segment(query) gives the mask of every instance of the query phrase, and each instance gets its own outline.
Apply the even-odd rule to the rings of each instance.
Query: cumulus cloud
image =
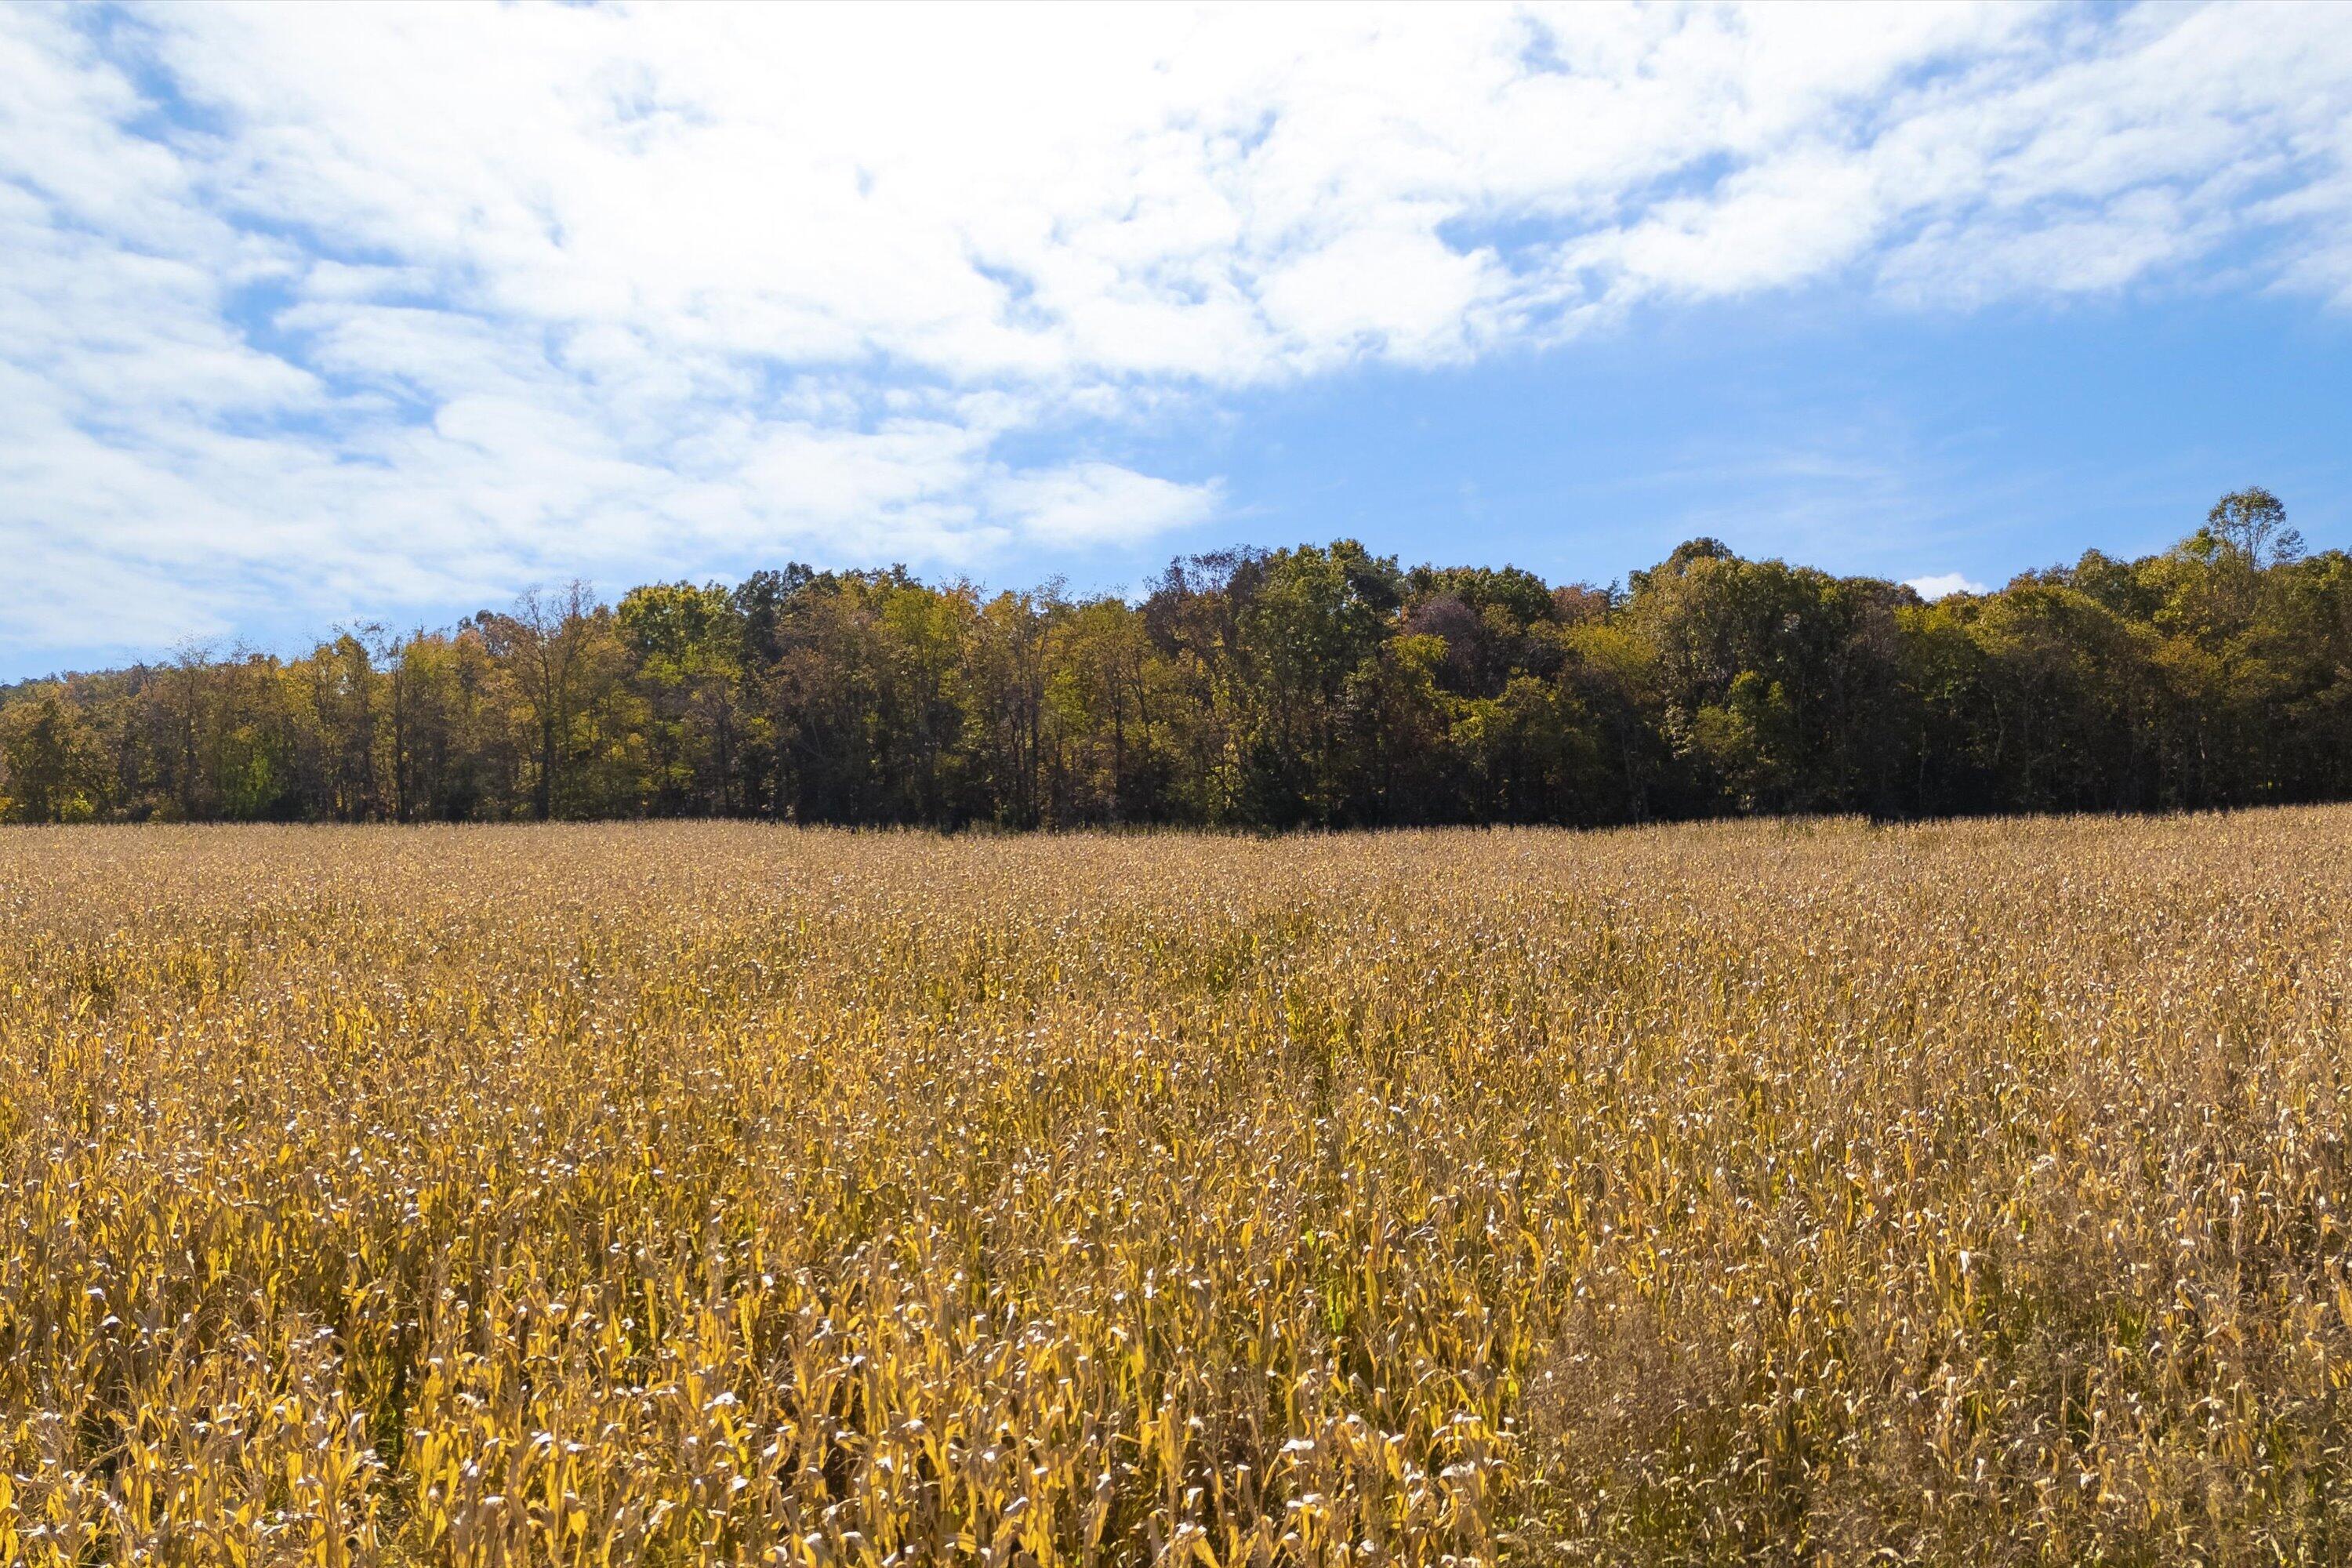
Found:
[[[992,487],[992,502],[1028,536],[1048,543],[1138,542],[1208,519],[1215,511],[1219,488],[1213,484],[1182,485],[1104,462],[1086,462],[1054,470],[1008,475]]]
[[[978,565],[1023,544],[1114,548],[1212,524],[1223,494],[1213,473],[1145,473],[1120,443],[1150,411],[1372,363],[1429,366],[1570,339],[1639,307],[1833,284],[1924,309],[2195,283],[2207,267],[2339,303],[2352,293],[2352,33],[2322,8],[1810,7],[1040,9],[345,6],[0,11],[0,550],[40,568],[0,575],[0,639],[36,648],[101,619],[130,643],[235,626],[264,600],[333,615],[497,596],[549,574],[688,574],[782,554]]]
[[[1916,592],[1922,598],[1932,601],[1957,594],[1981,595],[1989,592],[1988,585],[1969,579],[1962,573],[1953,572],[1908,579],[1904,584]]]

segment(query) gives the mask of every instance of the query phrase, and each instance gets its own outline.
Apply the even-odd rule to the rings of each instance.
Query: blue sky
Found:
[[[1348,534],[1409,559],[1513,561],[1557,579],[1620,579],[1696,534],[1715,534],[1743,551],[1902,580],[1949,573],[1995,586],[2019,570],[2072,560],[2087,546],[2129,555],[2162,550],[2193,529],[2214,496],[2259,481],[2293,499],[2296,521],[2319,547],[2352,541],[2352,320],[2300,301],[2221,297],[2139,308],[2106,301],[1921,316],[1829,300],[1713,306],[1633,323],[1563,352],[1516,354],[1452,371],[1361,371],[1171,426],[1136,450],[1142,467],[1194,459],[1226,480],[1242,535],[1267,542]]]
[[[2224,489],[2267,484],[2315,546],[2352,542],[2352,27],[2326,6],[851,9],[406,6],[0,9],[0,679],[156,655],[184,640],[292,649],[340,622],[440,625],[539,581],[728,577],[785,560],[909,566],[1001,585],[1133,586],[1177,552],[1353,536],[1412,561],[1517,563],[1557,579],[1615,580],[1703,531],[1748,552],[1931,584],[1993,584],[2091,547],[2137,554],[2179,538]]]

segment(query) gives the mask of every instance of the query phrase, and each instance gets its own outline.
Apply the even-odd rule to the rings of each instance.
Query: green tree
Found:
[[[614,625],[644,706],[644,771],[637,785],[646,808],[660,815],[727,815],[739,808],[738,773],[741,722],[739,710],[745,641],[744,616],[727,589],[712,584],[700,587],[677,583],[635,588],[623,597],[614,612]]]
[[[1408,571],[1349,541],[1178,560],[1135,602],[925,584],[903,570],[757,572],[738,586],[649,584],[606,608],[580,583],[436,632],[339,634],[299,658],[185,647],[170,661],[0,689],[10,816],[341,820],[754,814],[822,822],[1037,826],[1102,822],[1232,823],[1265,826],[1425,822],[1616,821],[1743,811],[1937,812],[2213,805],[2352,796],[2352,556],[2306,552],[2275,495],[2252,489],[2223,497],[2174,549],[2131,561],[2101,553],[1932,605],[1895,584],[1741,557],[1717,540],[1692,540],[1619,592],[1507,568],[1422,566]]]
[[[1275,826],[1333,822],[1346,785],[1335,773],[1344,726],[1343,699],[1349,683],[1394,629],[1405,584],[1393,558],[1374,557],[1355,541],[1342,540],[1325,549],[1304,545],[1252,561],[1235,578],[1244,599],[1239,616],[1239,647],[1250,707],[1243,762],[1245,812],[1253,820]]]

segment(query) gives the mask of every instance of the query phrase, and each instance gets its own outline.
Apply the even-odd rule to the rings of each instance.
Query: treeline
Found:
[[[2352,556],[2305,552],[2274,497],[2255,489],[2223,498],[2204,526],[2168,552],[2126,563],[2095,552],[1991,593],[1925,602],[1906,586],[1739,557],[1712,540],[1693,541],[1622,587],[1556,586],[1516,569],[1403,567],[1352,543],[1202,555],[1174,563],[1138,602],[927,584],[903,572],[762,571],[736,586],[656,584],[605,605],[579,584],[432,632],[349,631],[300,658],[184,651],[173,661],[0,688],[0,807],[13,820],[454,820],[728,815],[846,824],[1036,826],[1157,823],[1273,827],[1524,822],[1600,824],[1740,812],[1861,811],[1883,816],[2218,806],[2352,796]]]

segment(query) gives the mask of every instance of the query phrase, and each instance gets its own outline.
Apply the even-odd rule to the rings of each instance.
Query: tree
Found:
[[[78,709],[53,689],[0,710],[0,814],[16,822],[58,823],[88,820],[104,805],[109,763],[98,740]]]
[[[577,579],[552,592],[535,586],[520,595],[509,615],[486,614],[478,619],[493,652],[512,674],[524,702],[523,717],[535,738],[536,770],[532,786],[532,811],[540,820],[551,819],[563,795],[564,773],[571,759],[572,727],[581,707],[591,647],[601,609],[587,584]]]
[[[380,637],[379,628],[364,627],[358,632],[343,631],[332,642],[320,645],[306,661],[310,678],[310,696],[319,737],[319,781],[323,789],[322,814],[342,820],[355,820],[376,814],[379,800],[378,759],[380,688],[384,684],[363,637]]]
[[[728,591],[714,584],[700,587],[678,583],[638,587],[624,596],[614,613],[615,630],[629,657],[636,689],[646,700],[647,762],[644,804],[662,815],[726,815],[736,809],[739,690],[743,670],[744,617]]]
[[[1717,540],[1695,539],[1619,589],[1550,585],[1524,570],[1400,565],[1353,542],[1208,553],[1174,562],[1139,601],[925,584],[904,570],[757,572],[736,587],[654,583],[604,607],[578,582],[437,632],[340,634],[299,658],[185,647],[171,661],[0,688],[0,784],[12,817],[341,820],[757,814],[815,822],[1034,826],[1142,821],[1275,826],[1456,822],[1615,822],[1745,811],[1937,812],[2216,805],[2352,797],[2352,556],[2305,552],[2276,497],[2256,488],[2224,496],[2175,548],[2135,561],[2100,554],[1930,605],[1897,584],[1742,558]]]
[[[1342,539],[1324,550],[1307,544],[1267,555],[1237,575],[1248,596],[1240,616],[1240,647],[1252,710],[1245,769],[1248,812],[1252,819],[1273,826],[1330,822],[1344,788],[1334,772],[1346,689],[1395,628],[1405,584],[1393,558],[1373,557],[1357,542]]]
[[[2300,560],[2305,548],[2300,531],[2287,525],[2284,507],[2278,498],[2264,489],[2254,487],[2223,496],[2209,511],[2205,531],[2256,570]]]

